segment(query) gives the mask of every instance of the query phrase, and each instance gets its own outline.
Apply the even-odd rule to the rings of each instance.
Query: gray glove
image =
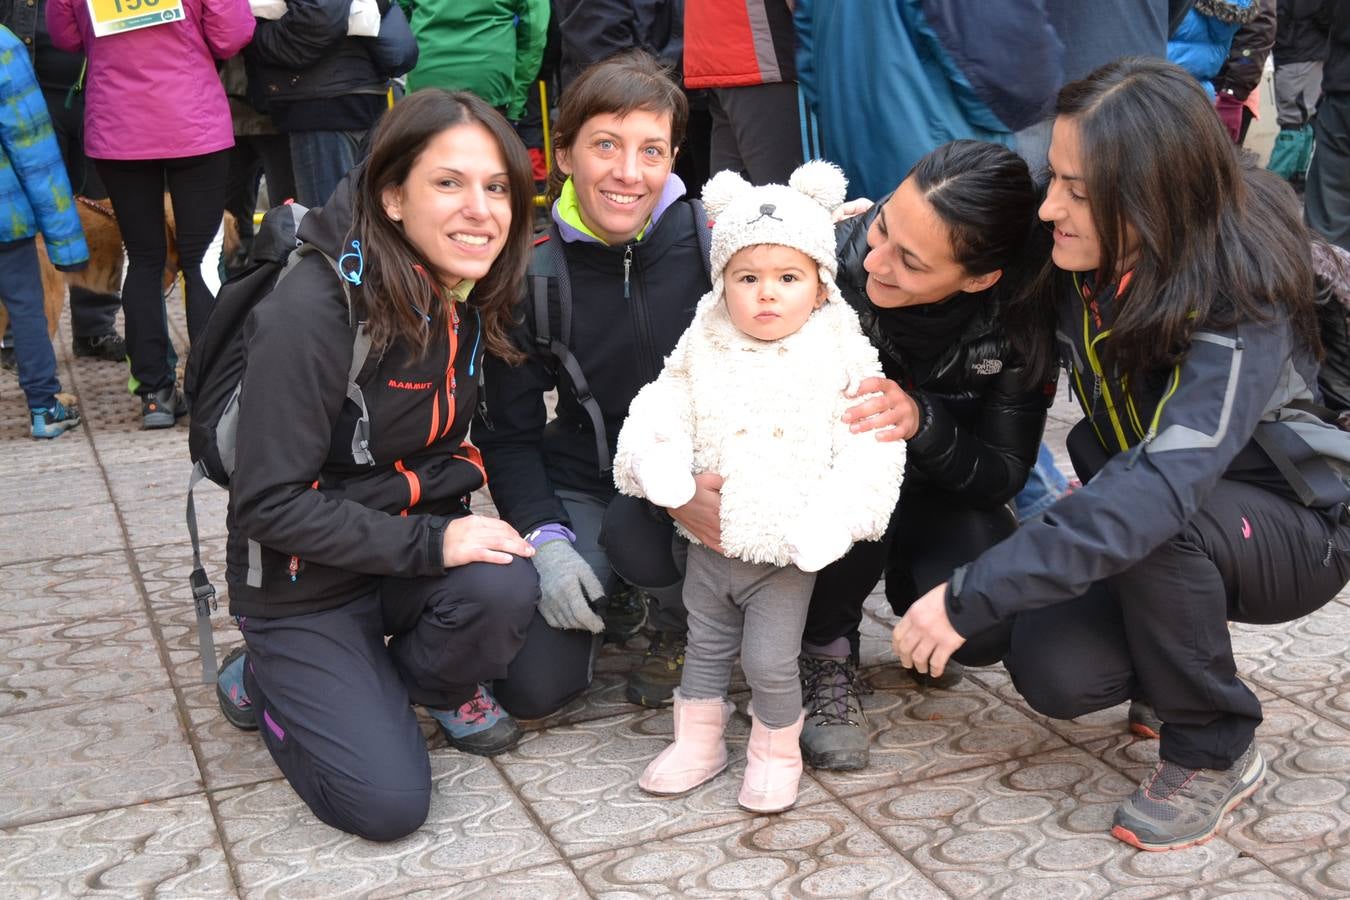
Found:
[[[591,568],[566,539],[550,540],[537,547],[532,559],[539,576],[541,591],[541,598],[538,609],[545,621],[554,628],[563,629],[585,630],[598,634],[604,630],[603,620],[591,610],[590,601],[599,601],[605,592]]]

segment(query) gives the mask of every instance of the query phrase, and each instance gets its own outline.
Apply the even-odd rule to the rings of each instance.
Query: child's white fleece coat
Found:
[[[717,472],[725,478],[721,494],[721,540],[726,556],[785,567],[805,544],[848,547],[850,541],[878,539],[883,535],[898,499],[905,458],[904,442],[879,442],[874,432],[852,434],[841,420],[842,412],[859,401],[843,395],[866,377],[882,375],[877,352],[862,333],[855,312],[839,299],[823,304],[797,333],[770,343],[746,336],[733,325],[719,294],[709,293],[700,302],[694,320],[666,361],[660,376],[637,394],[620,433],[614,465],[615,485],[626,495],[643,496],[636,468],[641,460],[664,460],[688,473]]]

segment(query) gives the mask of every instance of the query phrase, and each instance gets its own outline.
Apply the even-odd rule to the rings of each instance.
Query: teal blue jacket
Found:
[[[0,150],[0,242],[11,242],[32,237],[41,230],[51,262],[60,268],[80,267],[89,255],[67,175],[45,103],[24,45],[6,28],[0,26]]]

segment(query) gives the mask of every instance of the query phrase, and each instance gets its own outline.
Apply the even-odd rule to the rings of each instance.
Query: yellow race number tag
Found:
[[[87,0],[96,37],[159,25],[184,19],[182,0]]]

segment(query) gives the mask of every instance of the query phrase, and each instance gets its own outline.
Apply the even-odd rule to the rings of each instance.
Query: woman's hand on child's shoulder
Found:
[[[514,556],[527,558],[534,555],[534,547],[522,538],[516,530],[503,520],[476,515],[470,515],[450,521],[444,530],[442,544],[443,564],[448,568],[474,562],[484,562],[498,564],[509,564]]]
[[[869,377],[860,382],[855,392],[845,394],[851,398],[871,396],[845,411],[843,421],[850,425],[850,432],[857,433],[875,430],[877,440],[885,442],[909,439],[917,433],[920,423],[920,411],[917,403],[893,380],[879,377]]]

